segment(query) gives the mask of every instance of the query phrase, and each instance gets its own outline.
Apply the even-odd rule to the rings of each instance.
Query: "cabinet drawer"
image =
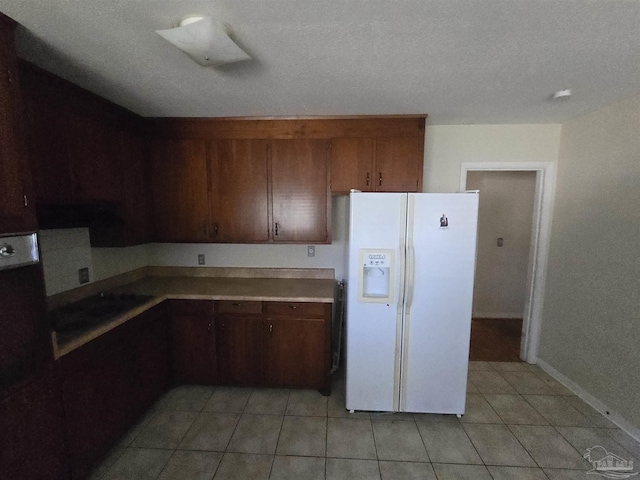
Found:
[[[325,304],[321,303],[286,302],[267,302],[267,314],[272,315],[293,315],[305,317],[323,317],[325,310]]]
[[[232,313],[255,314],[262,314],[262,302],[248,301],[217,301],[217,313]]]
[[[214,312],[214,301],[206,300],[171,300],[171,310],[173,314],[184,315],[212,315]]]

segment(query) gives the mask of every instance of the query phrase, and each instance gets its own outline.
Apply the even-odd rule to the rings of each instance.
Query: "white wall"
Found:
[[[426,126],[423,188],[425,192],[454,192],[459,191],[461,163],[469,162],[556,162],[559,148],[561,124],[532,124],[528,125],[472,125]]]
[[[80,286],[78,270],[82,268],[89,268],[90,279],[94,278],[93,267],[89,237],[89,230],[85,228],[45,230],[39,231],[39,239],[46,291],[46,295],[52,295],[75,288]]]
[[[563,125],[559,158],[539,357],[624,418],[640,432],[640,217],[640,94],[621,102],[569,121]]]
[[[523,318],[527,291],[527,278],[532,229],[533,212],[536,182],[536,171],[470,171],[467,176],[467,189],[480,191],[477,258],[473,303],[473,318]],[[503,238],[503,246],[497,246],[497,238]]]

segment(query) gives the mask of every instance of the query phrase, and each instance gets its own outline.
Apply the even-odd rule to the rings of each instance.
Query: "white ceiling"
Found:
[[[144,116],[188,116],[192,117],[399,114],[428,113],[430,124],[558,123],[640,92],[640,0],[179,0],[0,0],[0,10],[25,26],[19,33],[20,56]],[[184,16],[195,13],[212,15],[232,25],[236,41],[254,60],[213,68],[201,67],[154,32],[174,25]],[[570,87],[575,95],[569,100],[551,101],[552,92]]]

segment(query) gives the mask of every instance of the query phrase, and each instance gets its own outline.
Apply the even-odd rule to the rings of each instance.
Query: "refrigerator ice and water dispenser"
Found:
[[[391,303],[393,298],[393,288],[394,250],[380,249],[376,250],[370,249],[361,249],[360,252],[359,291],[359,300],[362,302]]]

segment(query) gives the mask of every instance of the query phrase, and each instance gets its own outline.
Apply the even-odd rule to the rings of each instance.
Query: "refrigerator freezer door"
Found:
[[[388,193],[351,193],[349,246],[346,330],[346,409],[351,410],[394,411],[399,407],[400,344],[402,325],[403,272],[406,223],[406,194]],[[385,252],[393,251],[393,284],[390,289],[392,295],[388,302],[364,302],[359,299],[360,287],[357,283],[368,277],[358,272],[366,266],[361,264],[361,253],[363,249]],[[381,280],[374,277],[368,281]]]
[[[400,400],[400,411],[458,414],[464,413],[465,404],[476,246],[478,194],[409,194],[407,246],[409,260],[415,260],[407,276],[405,315]]]

